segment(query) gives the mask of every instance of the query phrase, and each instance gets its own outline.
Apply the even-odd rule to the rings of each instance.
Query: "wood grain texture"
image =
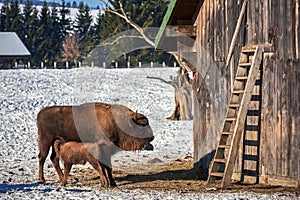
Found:
[[[269,178],[275,177],[285,179],[300,180],[300,161],[299,157],[300,137],[300,110],[299,106],[300,94],[300,40],[299,19],[300,6],[299,0],[288,1],[284,0],[250,0],[247,5],[244,19],[241,24],[240,32],[238,36],[230,64],[235,74],[242,46],[255,43],[264,44],[270,41],[270,29],[274,30],[274,53],[265,54],[263,64],[263,78],[262,87],[261,118],[259,122],[254,116],[246,118],[248,124],[260,123],[261,128],[259,158],[259,173],[261,177],[260,182],[267,182]],[[198,69],[208,63],[209,55],[221,71],[222,77],[228,91],[222,91],[224,87],[217,81],[215,81],[216,90],[228,94],[223,98],[229,98],[230,90],[230,71],[225,68],[225,61],[240,12],[243,1],[226,0],[208,0],[203,3],[196,20],[197,28],[197,47]],[[222,103],[222,99],[217,99],[212,103],[210,97],[214,95],[206,85],[201,91],[196,90],[203,84],[203,77],[198,76],[193,84],[194,89],[194,105],[195,113],[194,120],[195,164],[202,158],[200,151],[204,149],[209,153],[217,141],[210,143],[203,148],[203,141],[211,137],[214,141],[219,133],[207,133],[215,117],[212,112],[214,104]],[[242,149],[239,149],[239,160],[235,165],[235,172],[240,173],[242,168]],[[246,153],[255,153],[255,147],[245,147]],[[251,162],[243,163],[247,167],[252,168],[256,164]],[[249,134],[245,137],[252,139],[257,136]],[[254,103],[249,106],[257,107]]]

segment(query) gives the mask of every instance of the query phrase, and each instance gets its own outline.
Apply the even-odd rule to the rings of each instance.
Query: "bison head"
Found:
[[[113,117],[119,129],[120,129],[119,134],[119,140],[118,145],[121,149],[134,151],[139,150],[153,150],[153,146],[150,142],[154,140],[153,132],[149,124],[149,121],[147,117],[140,113],[134,112],[126,107],[119,105],[113,105],[111,109],[112,111]]]

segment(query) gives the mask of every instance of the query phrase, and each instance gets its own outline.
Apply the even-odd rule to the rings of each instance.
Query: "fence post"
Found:
[[[130,68],[130,62],[127,62],[127,67]]]
[[[30,69],[31,65],[30,67],[30,62],[28,62],[27,66],[28,64],[28,69]]]
[[[116,60],[115,64],[115,68],[118,68],[118,62]]]
[[[166,67],[164,66],[166,65],[164,61],[162,64],[162,67]]]
[[[91,62],[91,67],[94,67],[94,62]]]
[[[15,62],[15,69],[17,69],[18,64],[19,63]]]
[[[103,62],[103,68],[106,68],[106,62]]]
[[[57,67],[57,63],[55,61],[54,63],[54,69],[58,68]]]
[[[44,69],[44,64],[45,63],[41,62],[41,69]]]
[[[153,68],[153,62],[151,60],[150,67]]]
[[[174,62],[174,66],[176,69],[176,62]]]
[[[66,69],[70,68],[69,67],[69,64],[67,60],[66,65]]]
[[[142,64],[139,60],[139,67],[142,67]]]

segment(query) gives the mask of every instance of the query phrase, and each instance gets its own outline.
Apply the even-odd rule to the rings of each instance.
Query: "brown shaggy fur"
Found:
[[[111,104],[99,103],[88,103],[77,106],[58,106],[46,107],[39,112],[37,117],[39,158],[39,181],[45,182],[43,171],[44,163],[50,148],[56,137],[61,137],[66,141],[74,141],[88,143],[93,143],[102,139],[111,141],[115,145],[122,150],[127,150],[131,151],[140,150],[153,150],[153,146],[149,143],[154,139],[153,132],[148,121],[147,117],[140,113],[136,113],[124,106]],[[54,150],[52,149],[51,161],[61,180],[63,175],[59,165],[59,161]]]
[[[100,140],[95,143],[81,143],[72,141],[70,142],[65,142],[63,138],[57,138],[54,143],[54,148],[57,155],[64,165],[64,175],[62,180],[62,185],[65,186],[67,182],[67,178],[73,164],[84,164],[88,161],[93,167],[93,168],[99,172],[101,186],[107,187],[110,185],[116,185],[112,177],[112,174],[109,174],[110,171],[108,171],[108,178],[105,171],[106,167],[101,161],[107,162],[109,159],[109,163],[112,155],[116,153],[113,144],[108,141]]]

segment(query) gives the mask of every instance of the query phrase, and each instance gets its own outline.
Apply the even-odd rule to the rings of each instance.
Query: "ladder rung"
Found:
[[[258,110],[248,110],[247,115],[248,116],[252,116],[259,117],[261,113],[260,112],[262,111]]]
[[[243,170],[243,174],[249,176],[258,176],[258,172],[254,170]]]
[[[251,97],[251,101],[261,101],[262,97],[259,95],[252,95]]]
[[[233,135],[233,132],[222,132],[223,135]]]
[[[218,148],[226,149],[230,148],[230,145],[218,145]]]
[[[243,154],[243,159],[246,160],[254,161],[258,161],[258,156],[256,155],[251,155],[245,154],[244,156]]]
[[[235,90],[231,93],[236,94],[241,94],[245,92],[244,90]]]
[[[240,77],[236,77],[236,80],[247,80],[249,78],[246,76],[242,76]]]
[[[257,133],[260,129],[259,125],[245,125],[245,128],[244,129],[248,131],[257,131]]]
[[[238,119],[234,117],[229,117],[224,120],[229,121],[236,121]]]
[[[240,104],[229,104],[229,107],[234,108],[240,107]]]
[[[226,163],[227,161],[227,159],[214,159],[214,162],[221,163]]]
[[[239,66],[242,67],[247,67],[252,65],[252,63],[239,63]]]
[[[209,175],[216,177],[223,177],[224,173],[222,172],[211,172],[211,174]]]
[[[255,140],[245,140],[244,143],[244,145],[258,147],[259,146],[259,142]]]
[[[242,48],[242,53],[255,53],[256,49],[257,48],[246,49],[248,48]]]

